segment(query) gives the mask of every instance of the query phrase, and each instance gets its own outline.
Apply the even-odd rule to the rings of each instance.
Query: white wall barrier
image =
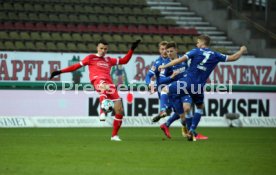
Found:
[[[105,122],[100,121],[97,117],[66,117],[62,116],[54,117],[28,117],[24,116],[14,117],[0,116],[0,128],[31,128],[35,127],[46,128],[57,128],[62,127],[66,128],[71,127],[112,127],[113,118],[109,117]],[[266,118],[253,117],[249,118],[247,117],[240,117],[242,118],[232,121],[232,125],[232,126],[237,127],[276,127],[276,117]],[[168,117],[160,120],[158,123],[152,123],[150,117],[124,117],[122,127],[157,127],[164,122]],[[199,127],[229,127],[231,123],[229,120],[224,117],[202,117],[200,122]],[[180,121],[177,121],[172,124],[172,127],[181,127]]]
[[[51,95],[41,90],[0,90],[0,127],[107,127],[111,126],[112,120],[111,116],[107,122],[100,122],[96,116],[98,116],[99,107],[98,94],[93,91],[57,91]],[[238,120],[232,122],[234,126],[251,127],[276,127],[276,93],[242,93],[234,92],[230,94],[206,94],[204,116],[199,126],[219,126],[224,127],[229,126],[229,121],[224,118],[225,114],[230,113],[238,113],[242,117]],[[149,118],[159,113],[159,101],[156,94],[150,95],[146,92],[120,92],[123,102],[125,114],[124,122],[124,126],[145,126],[149,127],[154,126],[158,126],[160,123],[153,125]],[[132,100],[128,102],[127,99],[128,96],[133,96]],[[178,121],[172,126],[180,126]]]

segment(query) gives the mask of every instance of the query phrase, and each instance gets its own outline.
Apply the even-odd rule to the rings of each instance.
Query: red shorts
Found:
[[[101,95],[105,95],[107,99],[114,100],[112,101],[120,100],[120,95],[119,97],[118,92],[116,88],[116,87],[111,80],[104,80],[100,79],[96,79],[92,81],[92,83],[97,92]],[[101,85],[103,84],[105,84],[109,85],[109,90],[101,91],[99,88],[100,84]]]

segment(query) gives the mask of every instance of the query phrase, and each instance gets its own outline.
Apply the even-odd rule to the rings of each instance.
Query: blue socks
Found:
[[[192,114],[190,113],[191,114],[187,114],[186,117],[186,121],[187,129],[190,130],[192,124],[193,118]]]
[[[192,130],[196,130],[197,127],[202,115],[203,111],[202,109],[196,109],[195,113],[192,119],[192,124],[190,128]]]
[[[166,109],[168,105],[168,94],[165,92],[161,92],[160,101],[160,111],[162,111],[166,110]]]
[[[166,121],[165,125],[168,127],[170,127],[171,124],[175,121],[179,119],[181,117],[177,114],[175,113]]]

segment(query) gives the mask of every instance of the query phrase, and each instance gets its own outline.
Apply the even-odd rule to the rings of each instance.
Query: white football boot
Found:
[[[118,135],[114,135],[116,136],[111,137],[111,141],[122,141],[119,137]]]
[[[99,117],[100,121],[106,121],[106,114],[103,112],[102,112]]]

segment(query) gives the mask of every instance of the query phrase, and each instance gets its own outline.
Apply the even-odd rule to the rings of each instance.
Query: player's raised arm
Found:
[[[87,65],[88,59],[89,61],[89,56],[86,57],[80,62],[72,65],[63,69],[55,71],[52,72],[50,78],[51,79],[56,76],[62,73],[71,72],[72,72],[82,67],[83,66]]]
[[[227,61],[228,62],[230,62],[238,60],[243,54],[247,52],[247,50],[246,46],[242,46],[241,45],[240,50],[233,54],[228,56]]]
[[[163,69],[173,66],[182,62],[184,62],[188,59],[186,55],[182,56],[181,58],[175,59],[167,64],[165,65],[163,65],[159,66],[158,70],[161,71],[159,70]]]
[[[131,48],[128,52],[123,58],[119,59],[119,63],[117,64],[127,64],[131,58],[134,51],[137,47],[141,41],[142,40],[135,40],[137,41],[133,42]]]

